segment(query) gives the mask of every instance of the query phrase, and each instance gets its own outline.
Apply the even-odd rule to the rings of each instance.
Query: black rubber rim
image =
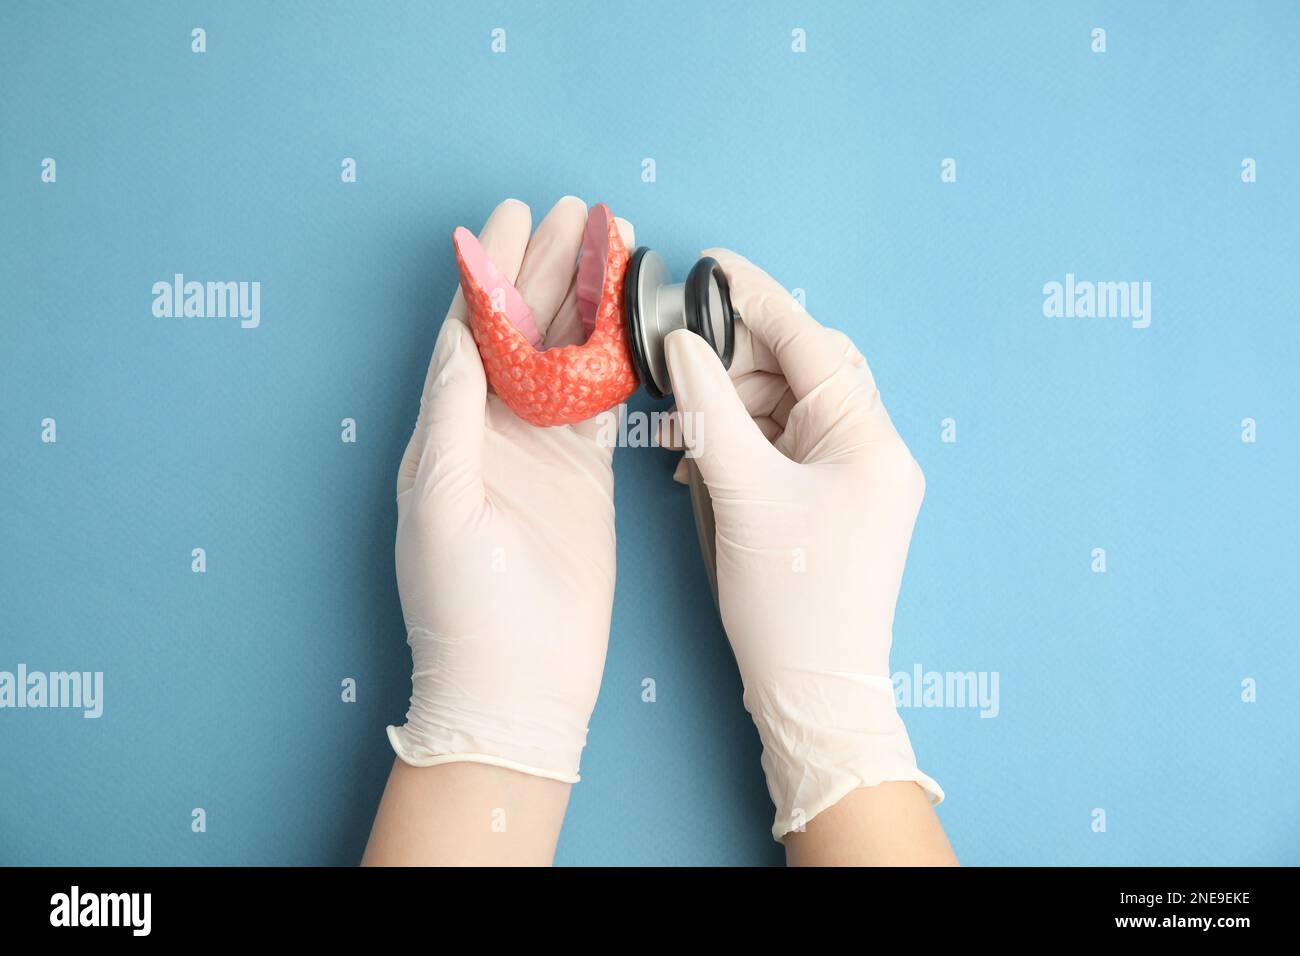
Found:
[[[703,338],[720,358],[724,368],[729,368],[734,355],[736,314],[731,301],[727,279],[719,263],[713,257],[703,257],[692,268],[684,286],[684,308],[686,327]],[[709,284],[711,279],[717,282],[723,314],[724,342],[721,352],[714,337],[712,316],[710,310]]]
[[[641,246],[633,252],[626,271],[623,290],[625,325],[633,365],[642,385],[650,396],[656,399],[666,398],[666,393],[660,390],[654,380],[646,353],[642,333],[642,316],[637,292],[641,264],[644,257],[650,251],[649,247]]]

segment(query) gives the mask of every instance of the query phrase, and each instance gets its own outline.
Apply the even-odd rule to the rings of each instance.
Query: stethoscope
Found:
[[[633,364],[646,391],[657,400],[670,396],[672,391],[663,342],[671,332],[685,328],[702,337],[718,355],[725,369],[729,367],[734,355],[736,313],[732,305],[728,282],[717,260],[704,256],[692,267],[684,283],[674,284],[661,256],[643,245],[633,252],[624,277],[624,313]],[[696,528],[714,600],[718,602],[716,559],[716,527],[711,499],[694,458],[687,457],[688,483]]]

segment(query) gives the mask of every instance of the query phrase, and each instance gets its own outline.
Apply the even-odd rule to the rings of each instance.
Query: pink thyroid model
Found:
[[[537,426],[567,425],[583,421],[626,400],[640,384],[629,353],[623,314],[623,280],[629,259],[608,206],[599,203],[589,211],[577,273],[576,300],[586,339],[582,344],[545,349],[530,309],[516,289],[491,262],[474,235],[462,226],[454,231],[453,238],[461,284],[470,315],[470,327],[481,356],[488,381],[505,403],[522,419]]]

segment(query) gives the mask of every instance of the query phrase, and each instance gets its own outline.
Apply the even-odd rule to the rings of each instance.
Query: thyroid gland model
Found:
[[[461,284],[470,316],[470,327],[481,356],[488,381],[505,403],[522,419],[537,426],[556,426],[581,422],[626,400],[640,384],[629,351],[623,315],[623,280],[629,259],[608,206],[599,203],[589,211],[577,272],[576,299],[586,339],[581,344],[545,349],[530,308],[516,289],[491,262],[475,236],[462,226],[455,230],[453,238]]]

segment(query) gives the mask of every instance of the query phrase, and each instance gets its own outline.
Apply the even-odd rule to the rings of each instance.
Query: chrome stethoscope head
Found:
[[[718,355],[725,369],[731,365],[735,346],[735,322],[739,317],[732,306],[727,279],[719,263],[711,257],[701,258],[691,269],[684,283],[674,284],[661,255],[642,245],[632,254],[624,281],[624,302],[625,318],[633,363],[645,389],[653,398],[664,398],[673,392],[664,351],[664,341],[673,330],[687,329],[701,336]]]

